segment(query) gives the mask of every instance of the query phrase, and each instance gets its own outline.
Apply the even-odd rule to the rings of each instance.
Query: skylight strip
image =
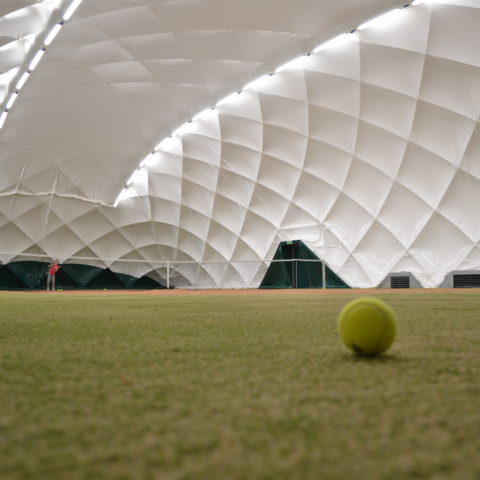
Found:
[[[63,25],[63,22],[54,25],[54,26],[50,31],[45,40],[44,43],[45,46],[49,46],[60,31]]]
[[[18,96],[18,93],[14,92],[10,97],[6,105],[6,109],[9,110],[11,109],[14,103]]]
[[[3,111],[1,115],[0,116],[0,129],[2,128],[6,120],[8,113],[7,111]]]
[[[127,187],[124,187],[121,191],[114,203],[113,206],[114,208],[118,206],[119,203],[125,194],[127,190]]]
[[[230,94],[218,101],[216,105],[219,106],[221,106],[231,102],[237,99],[240,94],[241,94],[241,90],[235,92]]]
[[[21,89],[24,86],[30,75],[31,74],[27,71],[23,73],[16,85],[16,87],[15,87],[17,91]]]
[[[338,47],[342,45],[348,41],[354,38],[352,34],[356,31],[353,29],[351,34],[350,32],[341,34],[327,41],[313,49],[313,53],[317,53],[326,49],[334,47]]]
[[[283,71],[291,68],[293,69],[297,68],[298,69],[302,69],[307,61],[310,54],[306,54],[308,55],[302,55],[291,60],[275,69],[275,73],[279,73]]]
[[[373,27],[385,26],[393,20],[402,12],[402,8],[397,8],[374,18],[366,22],[365,22],[358,26],[358,30],[363,30],[368,28]]]
[[[6,106],[5,107],[6,111],[1,115],[0,130],[1,130],[5,123],[7,111],[11,108],[18,95],[18,91],[24,86],[31,73],[38,65],[46,51],[46,47],[50,45],[54,39],[58,34],[66,21],[70,19],[73,14],[77,9],[83,0],[73,0],[72,2],[63,15],[62,20],[54,25],[44,40],[41,48],[36,53],[29,65],[27,70],[23,73],[15,86],[15,92],[10,96]]]
[[[82,1],[83,0],[74,0],[70,6],[68,8],[63,16],[63,18],[65,21],[69,20],[74,13],[80,5]]]
[[[152,153],[148,155],[142,161],[139,166],[139,168],[143,168],[147,166],[150,162],[154,154]]]
[[[263,84],[270,80],[273,75],[274,74],[265,74],[267,75],[262,75],[262,76],[255,79],[244,86],[244,89],[247,90],[258,88]]]
[[[45,53],[45,48],[42,48],[37,52],[29,65],[28,69],[30,72],[34,70],[37,66]]]
[[[131,185],[134,182],[135,178],[140,171],[141,166],[140,168],[139,166],[131,175],[127,181],[126,185],[127,187]]]

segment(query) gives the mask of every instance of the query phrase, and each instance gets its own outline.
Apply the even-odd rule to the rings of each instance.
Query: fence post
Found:
[[[298,261],[296,258],[294,261],[295,282],[294,288],[297,289],[298,287]]]
[[[169,289],[170,287],[170,282],[169,267],[169,263],[167,260],[166,275],[166,288]]]
[[[326,272],[325,263],[326,262],[322,261],[322,288],[326,289]]]

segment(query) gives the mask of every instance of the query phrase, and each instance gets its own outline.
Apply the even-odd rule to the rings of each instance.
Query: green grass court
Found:
[[[207,295],[132,295],[0,292],[0,479],[5,480],[30,479],[53,480],[153,479],[166,480],[327,480],[480,479],[480,292],[472,290],[375,293],[396,311],[399,323],[399,336],[387,355],[372,360],[357,358],[342,347],[336,332],[335,318],[346,301],[359,296],[358,292],[320,294],[316,290],[296,295],[293,291]]]

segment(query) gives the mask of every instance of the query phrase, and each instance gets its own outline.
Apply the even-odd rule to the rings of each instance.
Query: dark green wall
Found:
[[[272,262],[259,288],[322,288],[322,265],[320,261],[312,262],[306,262],[301,260],[319,260],[300,240],[293,242],[282,242],[279,246]],[[161,289],[166,287],[146,275],[140,278],[97,267],[79,264],[63,264],[56,275],[56,289]],[[0,266],[0,290],[18,290],[45,289],[48,266],[47,262],[19,261]],[[326,266],[326,288],[350,288],[337,276]],[[293,261],[285,261],[290,259],[297,259]]]
[[[314,262],[308,262],[304,260],[320,260],[302,241],[298,241],[281,242],[274,257],[274,262],[272,262],[262,282],[260,288],[323,288],[322,271],[322,262],[318,261]],[[326,266],[325,274],[326,288],[349,288],[347,284],[342,280],[332,271]]]
[[[139,278],[128,275],[113,272],[109,269],[104,269],[92,266],[77,264],[63,264],[56,275],[56,288],[65,289],[146,289],[164,288],[166,287],[147,276]],[[38,289],[46,289],[48,262],[20,261],[0,266],[0,289],[7,290]]]

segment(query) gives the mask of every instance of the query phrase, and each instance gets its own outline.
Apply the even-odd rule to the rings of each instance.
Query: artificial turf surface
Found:
[[[395,308],[399,323],[399,336],[388,354],[375,359],[361,359],[342,348],[336,332],[335,318],[342,306],[359,293],[264,294],[151,296],[89,294],[81,295],[0,292],[0,479],[84,479],[239,480],[272,479],[325,480],[480,479],[480,291],[442,292],[428,291],[375,294]]]

